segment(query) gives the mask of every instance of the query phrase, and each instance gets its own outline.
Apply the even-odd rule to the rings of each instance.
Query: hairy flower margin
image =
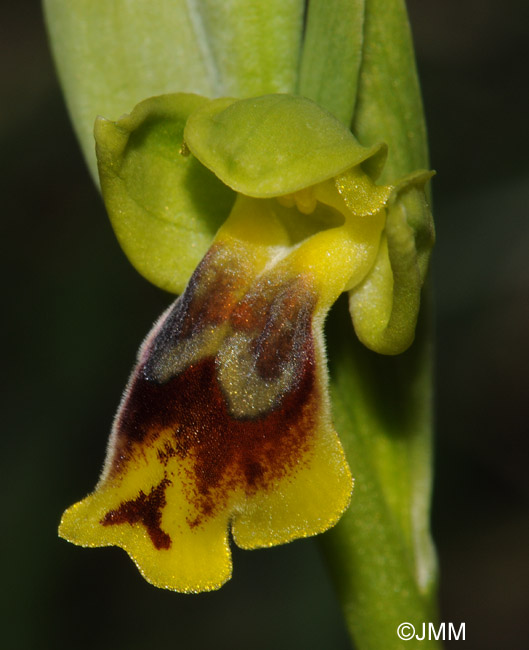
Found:
[[[115,420],[103,472],[94,492],[64,512],[59,532],[65,539],[84,546],[118,545],[127,551],[149,583],[187,593],[219,588],[232,575],[228,533],[239,547],[250,549],[271,546],[322,532],[334,525],[349,503],[353,481],[331,417],[323,333],[324,316],[341,293],[349,290],[350,313],[357,336],[367,347],[384,354],[399,354],[412,343],[425,274],[435,233],[423,189],[432,172],[418,171],[387,186],[375,183],[385,161],[386,146],[362,147],[340,122],[307,99],[288,95],[270,95],[237,101],[228,97],[210,101],[194,95],[177,94],[148,99],[115,123],[99,118],[96,133],[101,185],[112,223],[126,253],[140,272],[164,288],[179,290],[170,224],[171,196],[198,211],[232,208],[180,297],[160,318],[142,346]],[[156,180],[137,192],[155,171]],[[210,197],[207,207],[201,207],[200,196]]]

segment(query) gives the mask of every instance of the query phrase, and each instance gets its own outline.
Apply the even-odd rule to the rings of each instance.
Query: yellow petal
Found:
[[[115,421],[103,474],[94,493],[65,512],[59,533],[72,542],[86,546],[118,545],[127,551],[148,581],[157,586],[186,592],[216,589],[231,575],[231,561],[227,538],[231,524],[236,542],[246,548],[276,544],[321,532],[334,524],[348,503],[353,483],[338,438],[331,425],[318,298],[312,274],[270,266],[248,237],[244,244],[226,231],[199,265],[182,297],[164,314],[145,341]]]

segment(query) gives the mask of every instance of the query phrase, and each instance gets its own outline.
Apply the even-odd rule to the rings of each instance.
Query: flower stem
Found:
[[[334,529],[321,538],[322,547],[343,608],[348,628],[357,648],[377,650],[398,647],[397,626],[409,621],[419,631],[423,622],[436,622],[436,571],[435,558],[428,531],[428,508],[430,493],[431,441],[431,377],[428,313],[424,308],[415,343],[409,351],[397,357],[384,357],[369,351],[344,331],[348,327],[345,301],[340,301],[328,321],[329,358],[332,378],[332,399],[336,426],[341,436],[355,480],[355,486],[351,506]],[[436,648],[438,643],[422,641],[420,647]],[[413,640],[405,647],[415,647]]]
[[[429,531],[432,455],[432,336],[430,288],[423,289],[421,312],[415,342],[408,351],[395,357],[378,355],[364,348],[352,333],[345,298],[332,311],[327,325],[333,413],[356,482],[350,508],[336,527],[322,538],[321,543],[355,646],[364,650],[384,650],[401,646],[396,628],[403,622],[412,623],[420,637],[423,623],[436,622],[436,558]],[[358,77],[353,80],[356,97],[351,123],[353,132],[364,146],[383,141],[389,145],[389,157],[380,182],[406,174],[417,168],[428,168],[428,158],[425,123],[411,37],[404,0],[366,0],[356,6],[356,20],[351,17],[349,32],[343,26],[339,33],[357,41],[346,46],[349,52],[362,51]],[[439,642],[414,639],[407,641],[406,647],[437,648]],[[324,107],[344,119],[345,111],[330,100]],[[317,97],[320,102],[333,97],[332,89],[324,88]]]

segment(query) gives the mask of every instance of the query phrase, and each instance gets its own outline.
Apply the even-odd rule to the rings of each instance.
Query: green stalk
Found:
[[[329,356],[334,417],[356,481],[351,506],[336,527],[322,538],[322,545],[352,637],[361,650],[384,650],[402,646],[396,631],[402,622],[412,623],[420,637],[423,624],[436,621],[436,558],[429,531],[432,460],[432,351],[431,302],[426,288],[415,341],[407,353],[394,357],[385,357],[366,350],[352,335],[349,317],[342,303],[335,309],[328,322]],[[357,52],[361,45],[362,57],[358,76],[348,87],[357,91],[349,117],[330,91],[301,76],[300,93],[306,92],[352,126],[352,130],[364,146],[383,141],[389,145],[389,157],[380,181],[387,181],[428,165],[426,130],[409,26],[404,2],[400,0],[366,0],[363,7],[356,6],[356,18],[350,18],[348,31],[343,22],[340,32],[344,43],[328,42],[323,31],[318,40],[309,24],[308,35],[320,44],[319,58],[326,60],[333,55],[325,49],[342,47],[345,52]],[[405,642],[405,647],[436,648],[439,642],[413,639]],[[326,84],[333,83],[324,73],[320,80]],[[361,43],[357,32],[363,16]],[[308,60],[315,55],[307,53],[303,56]]]
[[[329,356],[332,381],[332,397],[334,417],[355,478],[355,489],[350,507],[335,528],[321,538],[322,547],[353,639],[359,649],[378,650],[400,647],[396,628],[403,622],[412,623],[419,634],[423,622],[436,621],[436,594],[435,557],[429,535],[428,507],[431,487],[431,330],[428,305],[424,304],[415,342],[410,350],[398,357],[383,357],[367,350],[349,334],[348,315],[343,301],[333,312],[328,324]],[[407,641],[406,647],[437,648],[436,642]]]

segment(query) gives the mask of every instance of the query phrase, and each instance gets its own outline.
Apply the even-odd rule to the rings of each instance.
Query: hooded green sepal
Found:
[[[275,94],[241,100],[223,98],[209,102],[191,115],[185,128],[184,136],[186,144],[194,155],[229,187],[248,196],[264,198],[289,194],[339,175],[352,167],[368,162],[374,179],[383,167],[387,152],[385,144],[363,147],[340,121],[312,101],[298,96]]]
[[[427,171],[418,171],[404,178],[395,184],[387,205],[387,218],[376,261],[372,269],[360,285],[349,292],[349,307],[356,333],[364,345],[378,353],[394,355],[404,351],[413,343],[420,304],[421,290],[424,282],[435,237],[432,215],[425,195],[424,186],[435,173]]]
[[[133,266],[147,279],[161,288],[174,293],[181,293],[193,271],[207,250],[216,231],[229,214],[236,195],[193,156],[186,156],[182,147],[184,126],[190,114],[209,100],[197,95],[179,93],[150,98],[137,105],[131,113],[114,122],[98,117],[95,126],[96,151],[102,191],[111,222],[120,244]]]

